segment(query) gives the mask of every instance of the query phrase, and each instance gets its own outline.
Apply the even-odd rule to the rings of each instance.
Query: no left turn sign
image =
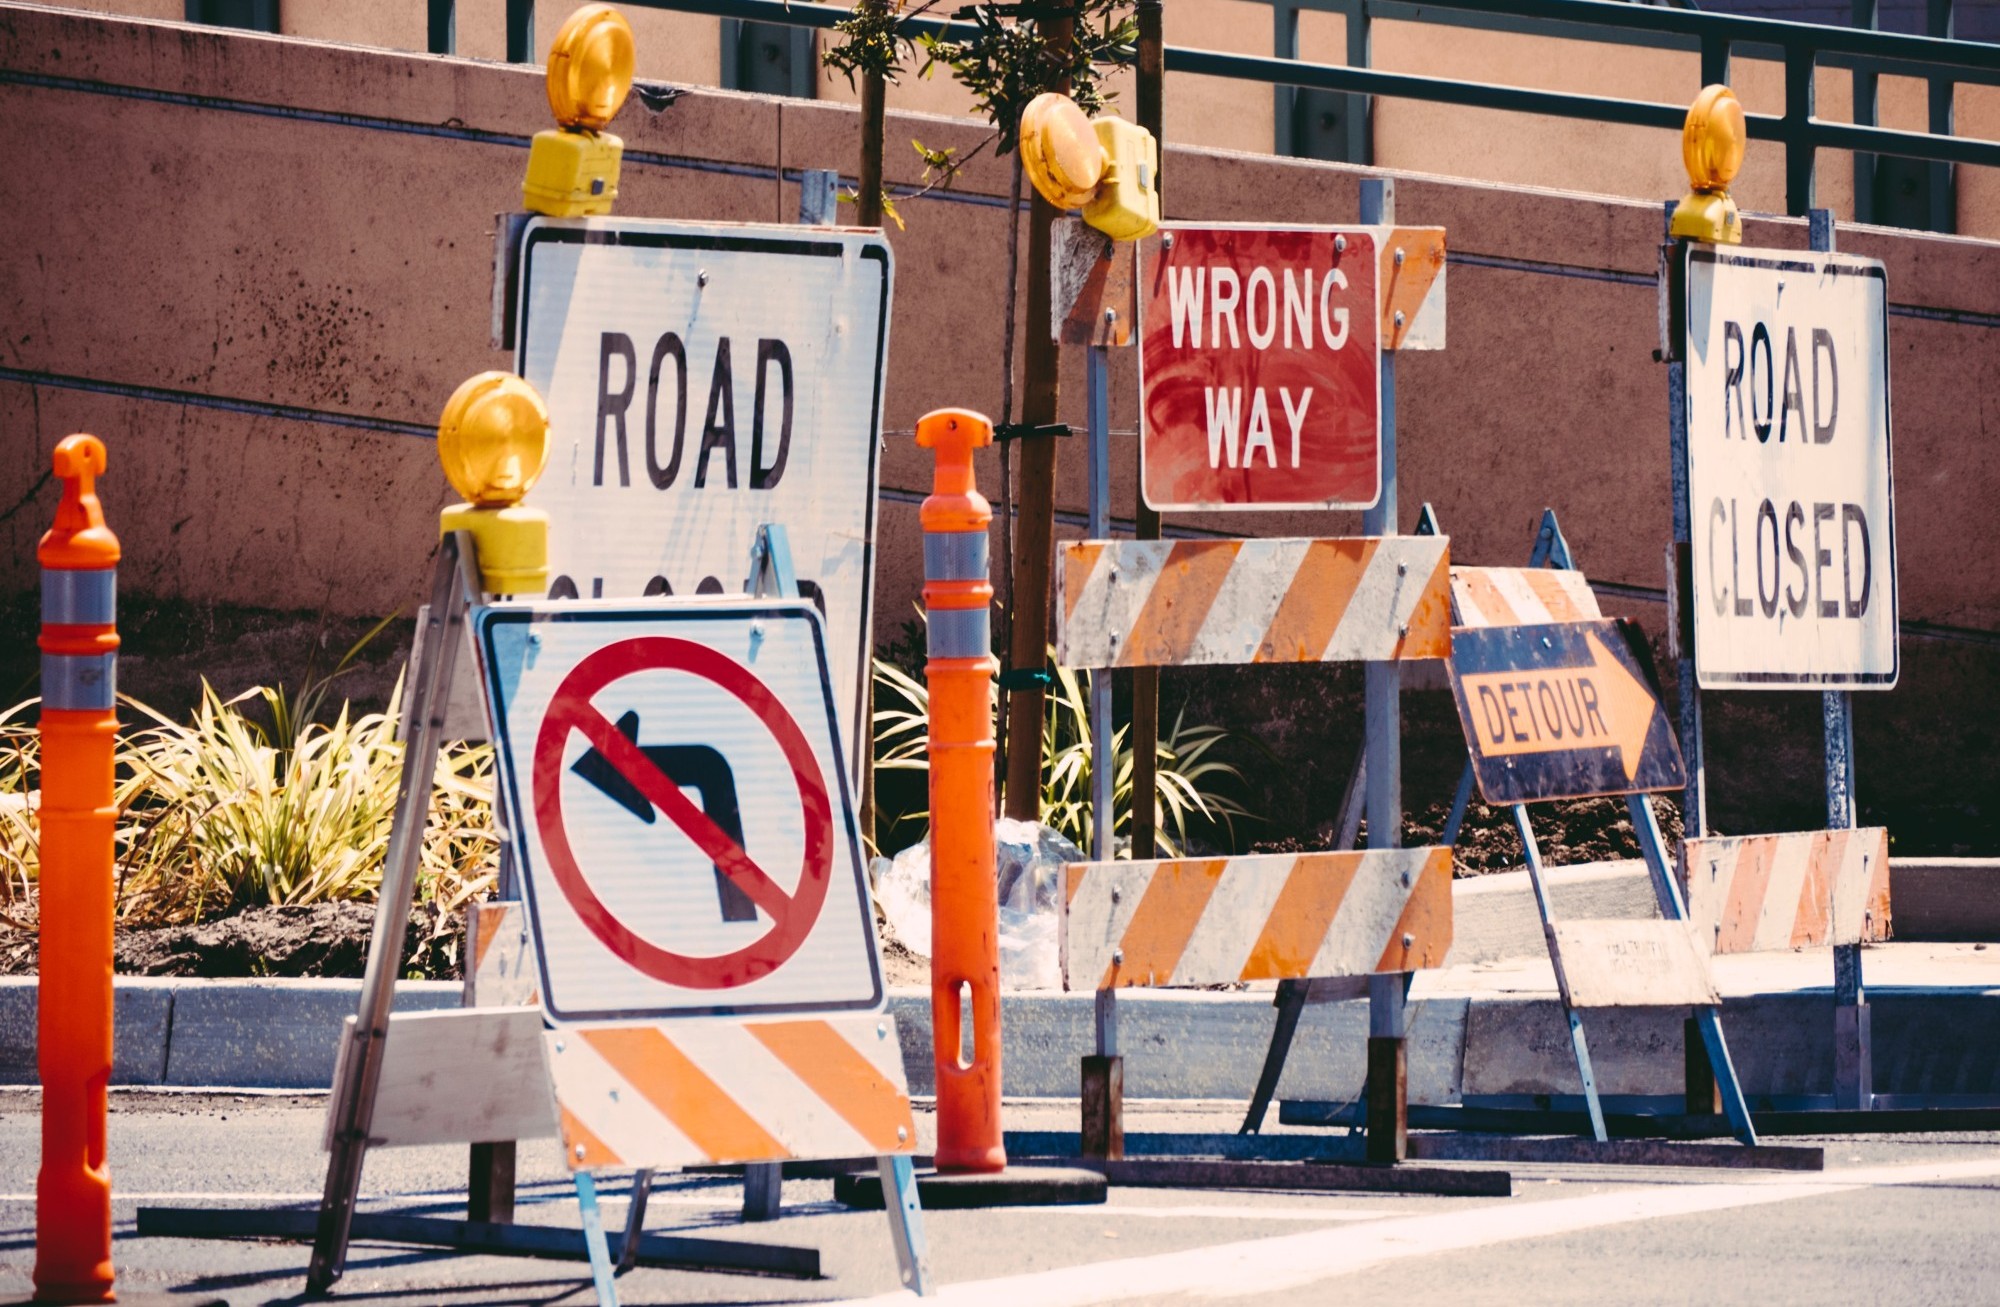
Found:
[[[481,615],[479,642],[498,733],[499,765],[550,1017],[570,1021],[874,1007],[882,995],[855,823],[843,772],[820,620],[809,604],[723,602],[659,609],[590,605],[500,606]]]

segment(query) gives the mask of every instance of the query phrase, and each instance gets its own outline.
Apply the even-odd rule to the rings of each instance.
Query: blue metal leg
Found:
[[[1468,808],[1474,784],[1474,772],[1469,760],[1462,774],[1447,821],[1440,836],[1439,843],[1448,847],[1455,847],[1465,814]]]
[[[1580,1016],[1571,1005],[1560,952],[1555,936],[1552,902],[1546,884],[1541,856],[1526,805],[1516,804],[1512,812],[1523,849],[1545,935],[1549,955],[1557,976],[1560,998],[1568,1026],[1594,1136],[1598,1142],[1608,1142],[1608,1135]]]
[[[921,1207],[911,1157],[904,1155],[879,1157],[879,1167],[893,1242],[904,1287],[921,1296],[929,1296],[931,1291]]]
[[[573,1174],[580,1208],[582,1230],[592,1275],[592,1279],[599,1307],[617,1307],[618,1300],[613,1271],[593,1177],[588,1171],[578,1171]]]
[[[1748,1146],[1758,1143],[1755,1129],[1721,1028],[1718,1008],[1699,1008],[1694,1013],[1720,1093],[1725,1114],[1739,1140]],[[1646,862],[1663,919],[1685,921],[1688,915],[1680,887],[1668,864],[1663,839],[1648,795],[1629,795],[1627,799],[1629,813]]]
[[[644,1228],[647,1208],[655,1172],[651,1167],[638,1170],[633,1179],[625,1232],[615,1272],[621,1275],[633,1268],[636,1263],[640,1241]]]

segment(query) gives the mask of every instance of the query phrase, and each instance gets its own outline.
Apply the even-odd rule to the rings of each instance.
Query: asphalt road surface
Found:
[[[1457,1304],[2000,1303],[2000,1135],[1785,1139],[1827,1147],[1824,1173],[1514,1165],[1515,1196],[1499,1199],[1114,1188],[1105,1207],[928,1212],[924,1221],[940,1303],[994,1306],[1238,1301],[1290,1304],[1419,1299],[1428,1307]],[[136,1239],[132,1216],[137,1205],[314,1206],[323,1176],[322,1097],[119,1092],[112,1097],[111,1143],[120,1288],[250,1303],[296,1301],[309,1254],[299,1243]],[[623,1303],[781,1303],[879,1299],[903,1303],[885,1217],[834,1205],[829,1181],[787,1181],[782,1220],[741,1224],[739,1183],[678,1176],[655,1190],[647,1228],[819,1248],[825,1277],[813,1282],[642,1269],[620,1279]],[[452,1254],[357,1242],[336,1303],[591,1303],[583,1264]],[[30,1290],[39,1141],[37,1093],[0,1090],[0,1299]],[[462,1216],[466,1156],[462,1147],[375,1151],[363,1178],[368,1210]],[[575,1229],[578,1211],[554,1144],[522,1144],[518,1220]],[[1127,1129],[1228,1130],[1235,1122],[1223,1104],[1164,1112],[1133,1103]],[[1074,1105],[1009,1103],[1009,1128],[1074,1129]],[[602,1187],[608,1224],[623,1224],[626,1183],[609,1176]]]

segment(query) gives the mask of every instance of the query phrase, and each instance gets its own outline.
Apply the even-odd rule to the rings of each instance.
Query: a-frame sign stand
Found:
[[[812,1279],[821,1273],[817,1249],[706,1238],[642,1234],[653,1169],[636,1171],[623,1233],[607,1234],[591,1170],[574,1171],[581,1226],[576,1232],[514,1223],[357,1212],[362,1167],[371,1143],[381,1142],[377,1106],[391,1026],[391,1011],[440,746],[444,738],[454,671],[473,609],[485,600],[472,535],[456,531],[442,537],[410,663],[400,733],[405,749],[395,814],[357,1017],[348,1023],[339,1048],[328,1132],[329,1166],[318,1211],[142,1207],[137,1216],[141,1236],[212,1238],[310,1238],[314,1245],[306,1293],[326,1295],[341,1275],[354,1237],[453,1249],[462,1252],[587,1260],[597,1301],[604,1307],[617,1303],[615,1275],[639,1266]],[[927,1259],[911,1160],[905,1156],[882,1157],[883,1187],[901,1200],[886,1205],[903,1284],[921,1292],[928,1287]],[[798,597],[785,528],[768,524],[757,532],[746,589],[755,597]],[[521,1009],[490,1008],[424,1014],[499,1028]],[[766,1205],[775,1212],[778,1162],[746,1166],[746,1187],[764,1190]],[[540,1050],[517,1049],[541,1080]],[[482,1032],[472,1043],[491,1046],[493,1037]]]

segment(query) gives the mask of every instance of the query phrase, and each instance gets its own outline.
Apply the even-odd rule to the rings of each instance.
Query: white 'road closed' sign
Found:
[[[1898,673],[1898,610],[1892,491],[1885,271],[1877,261],[1835,254],[1698,246],[1688,252],[1685,301],[1686,421],[1696,667],[1703,688],[1891,688]]]
[[[824,612],[850,767],[858,767],[866,730],[864,699],[869,662],[880,418],[892,276],[890,248],[877,232],[617,218],[573,220],[534,219],[519,248],[515,369],[544,395],[553,424],[550,464],[527,502],[550,513],[551,598],[608,598],[740,592],[757,526],[772,522],[786,527],[800,588]]]

